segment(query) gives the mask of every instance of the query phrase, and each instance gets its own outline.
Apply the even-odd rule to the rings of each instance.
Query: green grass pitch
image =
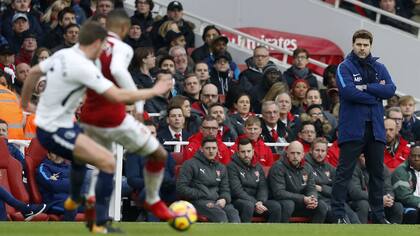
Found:
[[[188,230],[184,232],[178,232],[174,230],[166,223],[145,223],[125,222],[114,224],[127,232],[123,235],[132,236],[164,236],[168,235],[181,236],[183,235],[188,236],[192,235],[203,236],[246,236],[250,235],[255,236],[292,236],[296,235],[313,236],[339,236],[343,235],[356,236],[387,236],[391,235],[406,236],[420,236],[420,225],[330,225],[324,224],[320,225],[312,224],[259,224],[255,223],[251,224],[215,224],[203,223],[195,224]],[[93,235],[88,232],[82,223],[60,222],[4,222],[0,224],[0,235],[43,236],[74,236]]]

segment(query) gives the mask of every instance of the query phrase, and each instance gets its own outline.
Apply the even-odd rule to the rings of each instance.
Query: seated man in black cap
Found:
[[[148,32],[143,32],[143,31],[141,27],[141,22],[135,18],[131,18],[131,26],[129,32],[127,36],[124,40],[124,42],[130,45],[133,49],[134,50],[138,48],[139,47],[151,47],[153,46],[152,41]]]
[[[214,65],[216,60],[216,56],[219,55],[227,56],[228,58],[230,70],[233,72],[234,79],[238,81],[239,77],[240,71],[236,63],[232,60],[232,56],[230,54],[227,50],[227,45],[229,41],[229,39],[225,36],[223,36],[219,35],[212,40],[210,47],[210,53],[208,57],[204,60],[207,64],[209,67],[209,69],[213,68]]]
[[[167,13],[161,20],[154,22],[151,33],[151,37],[153,41],[154,47],[156,50],[164,46],[164,39],[160,36],[158,32],[161,25],[166,21],[171,20],[176,22],[180,31],[185,37],[186,41],[187,48],[191,48],[195,47],[195,36],[193,30],[195,26],[192,22],[187,21],[183,19],[183,8],[182,4],[178,1],[173,1],[168,4],[167,9]]]
[[[226,52],[222,52],[216,55],[215,54],[214,64],[210,72],[210,82],[218,87],[218,94],[226,96],[228,92],[237,81],[234,80],[234,72],[231,68],[230,65],[232,62],[230,55]]]

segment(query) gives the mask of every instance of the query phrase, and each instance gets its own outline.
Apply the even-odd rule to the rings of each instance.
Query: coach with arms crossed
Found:
[[[366,167],[369,173],[370,178],[369,185],[369,201],[372,212],[372,222],[382,224],[390,223],[385,219],[383,201],[384,183],[383,170],[384,150],[386,141],[385,137],[383,99],[388,99],[394,95],[396,88],[385,66],[377,61],[378,59],[370,54],[373,38],[372,34],[368,31],[364,30],[358,30],[353,34],[352,43],[353,50],[338,67],[337,72],[337,84],[339,90],[340,102],[338,141],[340,148],[340,156],[336,174],[336,178],[333,184],[332,195],[332,209],[338,223],[348,223],[345,217],[344,203],[346,202],[348,186],[360,153],[364,153],[366,160]]]

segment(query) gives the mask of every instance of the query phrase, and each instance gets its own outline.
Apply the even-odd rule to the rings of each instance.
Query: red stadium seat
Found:
[[[31,202],[36,203],[41,203],[42,201],[42,197],[39,191],[38,186],[36,180],[36,172],[37,168],[44,159],[46,156],[47,152],[48,151],[44,149],[36,138],[35,138],[33,139],[32,139],[27,151],[25,154],[25,159],[27,172],[28,188],[29,193],[31,200]]]
[[[280,159],[281,158],[280,154],[276,153],[273,153],[273,160],[274,162]]]
[[[290,219],[289,217],[289,222],[292,223],[308,223],[312,220],[311,219],[310,217],[291,217]]]
[[[25,203],[29,203],[29,196],[22,181],[22,167],[19,161],[10,156],[7,147],[5,140],[2,138],[0,138],[0,182],[1,186],[11,193],[15,198]],[[9,216],[9,218],[15,221],[23,221],[24,219],[22,214],[6,204],[6,210]],[[32,221],[47,221],[49,218],[47,214],[41,213],[33,218]]]

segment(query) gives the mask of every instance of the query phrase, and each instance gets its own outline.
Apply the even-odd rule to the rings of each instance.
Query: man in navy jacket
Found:
[[[340,146],[340,157],[335,180],[333,185],[332,194],[332,209],[338,223],[346,223],[344,205],[347,195],[348,186],[359,155],[364,152],[366,159],[366,166],[370,176],[369,187],[369,201],[372,212],[372,219],[373,223],[389,223],[385,218],[383,204],[383,166],[385,139],[383,99],[388,99],[394,95],[396,88],[385,66],[377,61],[378,59],[370,54],[373,37],[369,31],[363,30],[359,30],[354,33],[352,40],[352,44],[353,50],[338,67],[337,72],[337,83],[339,91],[340,101],[340,106],[338,138],[338,142]]]

